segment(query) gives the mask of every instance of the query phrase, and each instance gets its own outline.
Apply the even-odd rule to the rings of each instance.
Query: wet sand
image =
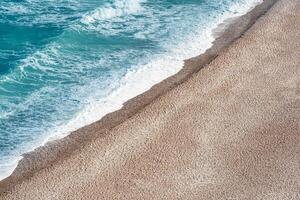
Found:
[[[150,93],[142,95],[126,105],[120,118],[120,112],[108,116],[100,122],[84,128],[71,135],[66,139],[51,144],[25,156],[13,175],[0,183],[0,187],[10,189],[0,194],[0,199],[300,199],[300,192],[300,29],[300,0],[279,0],[266,15],[257,20],[255,24],[226,50],[219,50],[236,37],[226,39],[226,35],[239,37],[240,32],[230,27],[216,46],[205,55],[187,61],[184,73],[171,78],[162,85],[156,86]],[[195,74],[197,67],[214,58],[212,62]],[[252,25],[252,15],[249,22],[238,21],[239,27]],[[42,159],[50,161],[42,163]],[[137,109],[127,109],[133,106]],[[165,90],[169,91],[160,96]],[[150,96],[149,101],[144,99]]]

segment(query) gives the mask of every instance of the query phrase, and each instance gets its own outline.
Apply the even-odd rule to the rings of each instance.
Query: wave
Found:
[[[12,15],[17,14],[23,14],[31,12],[27,9],[27,7],[23,5],[5,4],[7,5],[2,5],[1,4],[0,9],[3,13]]]
[[[131,14],[136,13],[142,10],[142,6],[141,4],[145,1],[143,0],[115,0],[113,3],[107,4],[105,6],[98,8],[92,12],[84,16],[81,20],[81,22],[85,24],[89,24],[93,23],[97,21],[105,20],[126,15],[130,15]]]

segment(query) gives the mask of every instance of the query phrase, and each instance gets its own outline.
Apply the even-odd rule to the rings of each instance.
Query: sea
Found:
[[[199,55],[212,46],[214,39],[214,30],[225,20],[243,15],[263,0],[0,0],[0,180],[10,175],[17,165],[23,154],[29,152],[51,140],[62,138],[77,129],[101,119],[104,115],[122,108],[123,103],[147,90],[164,79],[175,74],[182,69],[184,60]]]

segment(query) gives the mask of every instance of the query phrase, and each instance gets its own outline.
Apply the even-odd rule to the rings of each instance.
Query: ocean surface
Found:
[[[263,0],[0,0],[0,179],[4,178],[10,174],[22,157],[22,154],[32,150],[50,140],[63,137],[72,131],[96,121],[108,113],[120,109],[125,101],[149,89],[155,84],[179,71],[183,66],[183,60],[200,54],[210,47],[214,41],[213,30],[226,19],[244,14]]]

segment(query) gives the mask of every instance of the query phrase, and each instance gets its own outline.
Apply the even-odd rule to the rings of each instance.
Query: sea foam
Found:
[[[93,23],[100,20],[105,20],[110,19],[115,17],[119,17],[125,15],[129,15],[137,12],[142,10],[142,6],[141,4],[145,1],[143,0],[117,0],[112,3],[108,4],[107,4],[103,7],[101,7],[86,15],[82,18],[81,22],[85,24],[88,24]]]

